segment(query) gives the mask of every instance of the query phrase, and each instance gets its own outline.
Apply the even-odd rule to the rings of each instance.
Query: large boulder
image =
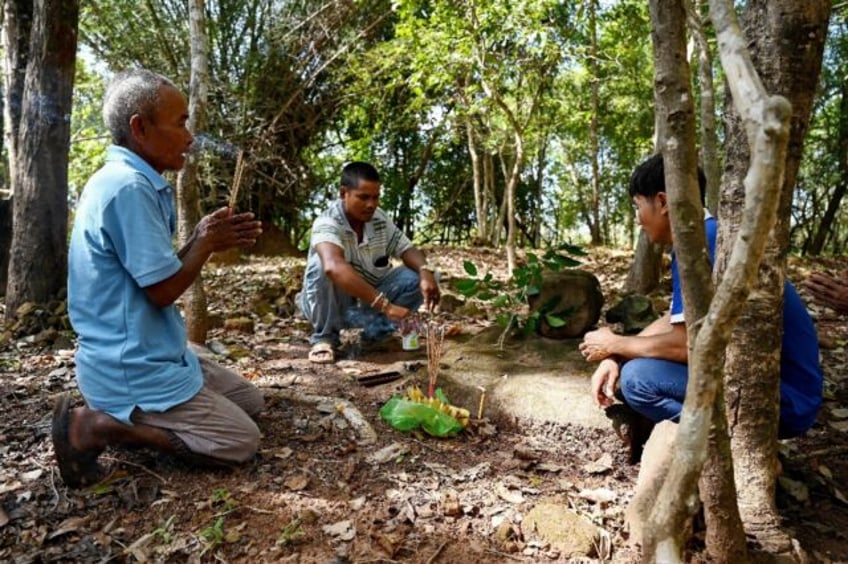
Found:
[[[532,311],[543,310],[565,321],[564,326],[554,327],[549,324],[543,315],[540,320],[539,331],[542,336],[557,339],[564,339],[580,337],[588,330],[597,324],[604,301],[599,281],[595,275],[586,271],[574,269],[545,274],[540,292],[527,300]]]

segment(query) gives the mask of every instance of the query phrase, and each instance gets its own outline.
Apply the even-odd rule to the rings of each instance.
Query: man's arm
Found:
[[[253,245],[262,231],[260,222],[253,220],[253,213],[240,214],[229,217],[229,208],[223,208],[202,218],[186,245],[176,254],[182,260],[182,268],[169,278],[144,288],[152,302],[162,307],[170,305],[179,298],[198,276],[203,266],[213,252],[217,252],[236,247],[247,247]]]
[[[386,305],[382,306],[375,302],[379,296],[380,292],[361,277],[345,258],[342,248],[333,243],[326,242],[316,244],[315,249],[321,260],[323,271],[332,283],[340,290],[358,299],[365,304],[376,304],[372,306],[379,309],[388,317],[396,322],[410,314],[407,308],[385,301]]]
[[[588,333],[584,336],[584,340],[580,345],[580,351],[588,361],[598,361],[606,358],[617,357],[622,359],[643,358],[654,358],[686,363],[688,359],[688,352],[687,333],[685,323],[671,323],[668,313],[652,323],[636,336],[625,336],[616,334],[606,327]]]
[[[431,310],[440,302],[440,290],[434,272],[428,268],[423,269],[420,267],[427,265],[425,256],[422,251],[415,247],[411,247],[403,253],[401,257],[405,265],[419,274],[421,292],[427,309]]]

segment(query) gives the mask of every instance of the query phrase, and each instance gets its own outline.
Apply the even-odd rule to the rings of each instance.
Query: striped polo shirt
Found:
[[[309,256],[310,261],[317,260],[315,248],[318,244],[326,242],[332,243],[342,248],[346,260],[369,284],[376,285],[392,268],[390,257],[399,258],[413,245],[406,235],[399,229],[394,224],[382,210],[378,208],[371,220],[364,225],[362,242],[358,242],[356,233],[351,227],[344,212],[343,201],[338,198],[314,221],[311,234]]]

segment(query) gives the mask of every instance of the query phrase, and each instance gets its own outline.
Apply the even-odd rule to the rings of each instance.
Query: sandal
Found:
[[[69,437],[71,396],[66,393],[60,396],[54,407],[51,433],[54,450],[61,477],[67,486],[74,488],[90,485],[98,482],[106,473],[97,461],[100,452],[89,452],[79,451],[71,445]]]
[[[331,364],[335,362],[335,355],[332,344],[328,342],[318,342],[313,345],[309,351],[308,358],[312,363],[319,364]]]

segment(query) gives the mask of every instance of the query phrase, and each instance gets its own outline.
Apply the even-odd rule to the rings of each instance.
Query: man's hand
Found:
[[[407,317],[411,313],[409,309],[399,305],[390,303],[383,312],[391,321],[398,322]]]
[[[237,247],[248,247],[253,245],[262,232],[260,221],[253,221],[254,216],[251,212],[232,215],[230,208],[224,207],[202,218],[195,228],[193,239],[196,244],[200,244],[211,252],[218,252]]]
[[[427,310],[431,312],[439,304],[440,298],[440,289],[433,273],[427,270],[423,270],[419,272],[420,284],[420,289],[424,300],[424,304]]]
[[[611,359],[605,359],[600,362],[591,379],[591,394],[597,405],[603,408],[610,406],[616,401],[614,395],[620,374],[620,368],[617,362]]]
[[[614,341],[620,337],[614,333],[607,327],[603,327],[594,331],[586,332],[583,342],[579,346],[579,350],[586,360],[594,362],[608,358],[616,354],[613,349]]]
[[[814,273],[804,283],[805,288],[810,292],[813,298],[816,303],[830,307],[839,313],[844,315],[848,315],[848,277],[843,273],[843,281],[824,273]]]

